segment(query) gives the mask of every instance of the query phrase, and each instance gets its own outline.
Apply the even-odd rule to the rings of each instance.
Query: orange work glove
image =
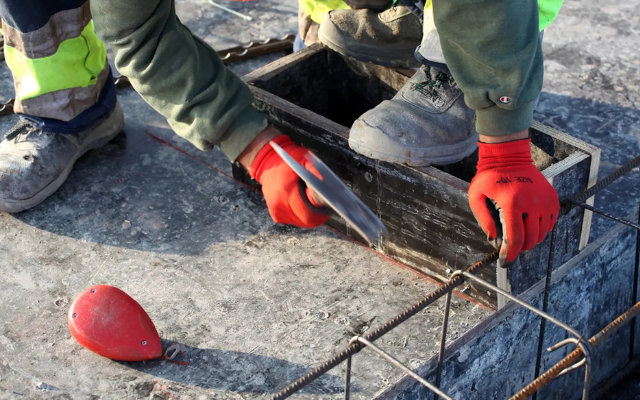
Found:
[[[468,194],[471,208],[478,222],[486,234],[490,243],[500,250],[500,259],[512,263],[521,251],[529,250],[542,241],[556,223],[560,208],[557,192],[533,164],[530,151],[530,139],[493,144],[479,143],[479,158],[476,175],[471,182]]]
[[[260,151],[253,162],[250,169],[250,175],[262,185],[262,191],[266,201],[270,215],[274,221],[278,223],[289,224],[304,228],[314,228],[324,223],[330,218],[331,210],[316,203],[311,191],[299,177],[274,150],[268,142]],[[298,146],[286,135],[281,135],[272,140],[277,144],[299,163],[317,175],[317,172],[305,157],[309,150]]]

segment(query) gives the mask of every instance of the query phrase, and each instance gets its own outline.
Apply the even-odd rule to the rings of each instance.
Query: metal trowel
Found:
[[[270,142],[271,146],[302,180],[312,189],[322,202],[330,207],[371,244],[379,244],[380,237],[386,232],[386,228],[380,220],[320,159],[311,152],[306,155],[308,161],[313,165],[320,175],[321,179],[301,165],[276,143]]]

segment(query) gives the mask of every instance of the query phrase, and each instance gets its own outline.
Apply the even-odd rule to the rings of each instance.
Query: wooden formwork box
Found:
[[[376,246],[376,250],[441,282],[447,281],[452,272],[476,262],[493,250],[469,209],[467,193],[469,182],[475,173],[477,153],[458,163],[449,166],[416,168],[377,161],[360,155],[350,149],[347,142],[351,125],[361,114],[394,95],[407,81],[412,71],[392,69],[343,57],[318,44],[282,58],[243,77],[254,93],[256,107],[268,113],[274,126],[317,154],[380,218],[389,231]],[[556,189],[561,199],[577,195],[595,183],[600,157],[600,149],[536,122],[531,130],[532,148],[535,163]],[[503,270],[481,273],[483,278],[516,294],[524,292],[547,273],[551,234],[535,249],[523,255],[509,271]],[[575,208],[559,220],[553,265],[561,266],[587,244],[592,213]],[[464,294],[493,309],[499,307],[496,295],[470,285],[462,288]],[[334,217],[328,225],[356,239],[361,239],[340,218]],[[233,172],[236,178],[249,182],[251,178],[236,164]]]

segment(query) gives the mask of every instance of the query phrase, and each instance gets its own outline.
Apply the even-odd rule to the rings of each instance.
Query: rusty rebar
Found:
[[[345,371],[345,377],[344,396],[344,400],[349,400],[350,396],[351,371],[352,361],[352,356],[349,356],[347,360]]]
[[[576,363],[585,354],[580,347],[576,349],[517,393],[508,400],[524,400],[535,393],[560,374],[562,371]],[[591,347],[595,347],[607,339],[628,323],[632,319],[636,317],[640,312],[640,301],[613,321],[602,330],[588,340]]]
[[[558,225],[557,221],[552,230],[549,249],[550,248],[546,274],[542,308],[542,312],[548,312],[548,301],[550,294],[551,282],[553,267],[555,260],[555,249]],[[541,318],[538,345],[536,356],[535,371],[534,377],[538,377],[541,369],[543,354],[544,339],[546,330],[546,319]],[[532,400],[537,400],[537,392],[533,396]]]
[[[583,202],[590,198],[618,179],[626,174],[634,168],[640,166],[640,154],[629,161],[609,175],[595,184],[595,185],[585,191],[576,197],[572,199],[579,202]]]
[[[444,315],[441,333],[441,338],[439,350],[436,377],[436,382],[435,384],[437,388],[440,388],[445,355],[449,315],[450,313],[452,293],[450,292],[446,295]],[[438,394],[434,392],[434,400],[439,400]]]

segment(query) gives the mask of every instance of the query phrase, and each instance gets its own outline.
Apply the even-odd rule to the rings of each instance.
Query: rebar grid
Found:
[[[627,324],[640,313],[640,301],[598,333],[587,341],[581,334],[571,327],[549,315],[544,311],[534,307],[503,290],[473,275],[474,272],[484,268],[498,260],[497,250],[466,269],[455,271],[449,281],[379,328],[363,337],[354,337],[349,343],[346,349],[292,383],[273,396],[272,400],[281,400],[289,397],[306,386],[319,377],[346,360],[344,399],[349,400],[352,361],[352,357],[366,346],[393,364],[434,393],[434,400],[441,398],[452,399],[449,395],[440,390],[446,347],[446,341],[451,297],[454,289],[467,280],[471,280],[507,298],[520,306],[528,309],[541,317],[540,346],[544,335],[544,321],[549,321],[574,336],[546,349],[551,352],[573,343],[576,349],[513,396],[508,400],[523,400],[536,393],[553,379],[585,366],[584,382],[582,400],[588,400],[590,386],[591,364],[591,350]],[[439,350],[435,385],[430,383],[394,358],[373,344],[373,342],[445,295],[447,296]],[[565,214],[575,207],[580,207],[597,213],[638,230],[635,266],[634,274],[638,273],[640,261],[640,225],[611,215],[584,203],[584,201],[593,196],[640,164],[640,154],[589,189],[572,199],[566,199],[562,201],[563,209],[561,214]],[[548,298],[549,283],[554,257],[553,242],[550,251],[547,281],[544,299]],[[536,374],[539,374],[540,354],[536,362]],[[557,225],[553,230],[552,237],[556,234]],[[637,295],[634,288],[634,302]]]

